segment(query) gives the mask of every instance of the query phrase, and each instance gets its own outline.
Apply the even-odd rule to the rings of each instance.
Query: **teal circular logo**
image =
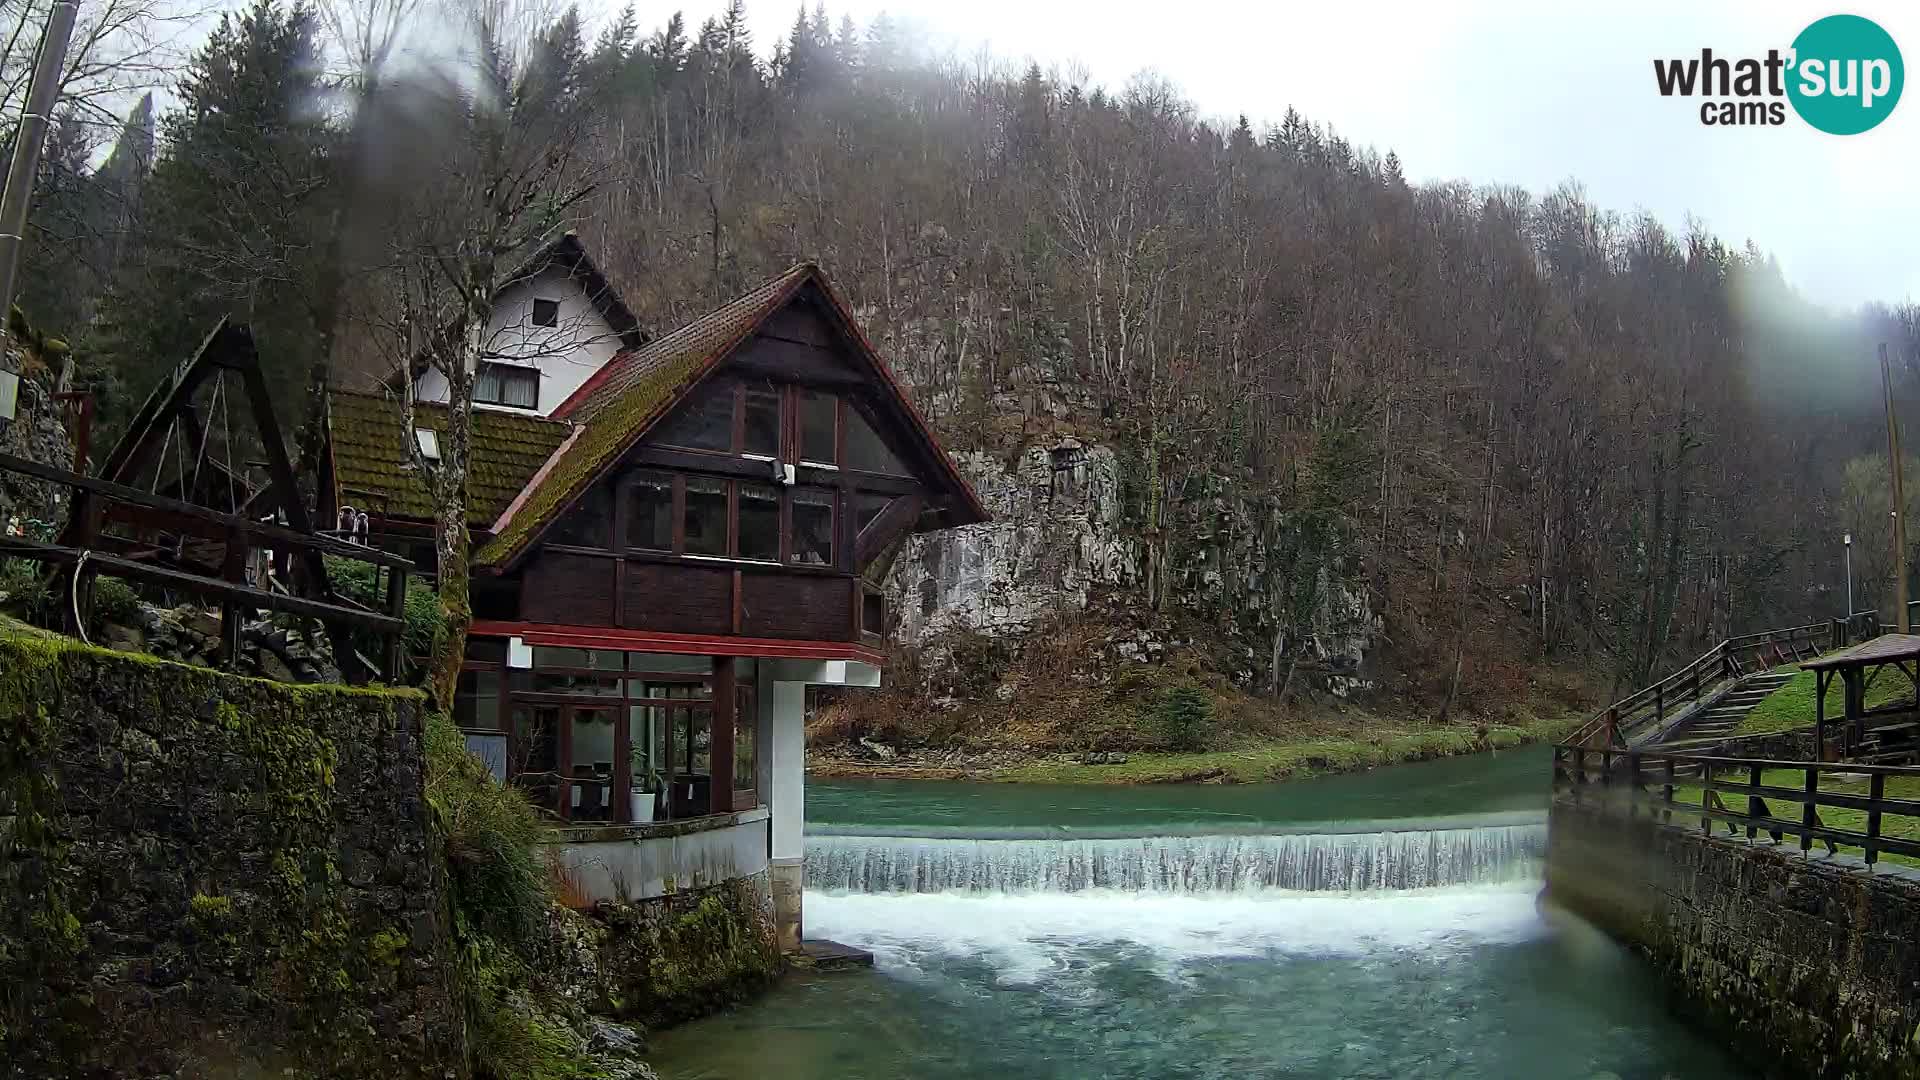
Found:
[[[1793,42],[1793,61],[1786,91],[1794,109],[1807,123],[1824,132],[1839,135],[1859,134],[1874,128],[1890,114],[1900,98],[1904,80],[1902,56],[1891,36],[1874,21],[1855,15],[1832,15],[1808,25]]]

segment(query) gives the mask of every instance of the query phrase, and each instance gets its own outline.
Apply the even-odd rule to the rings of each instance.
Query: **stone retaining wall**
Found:
[[[1546,888],[1550,900],[1579,914],[1646,956],[1663,976],[1676,1002],[1771,1077],[1917,1080],[1920,1071],[1920,874],[1884,864],[1870,875],[1858,860],[1802,855],[1793,837],[1784,845],[1706,837],[1694,828],[1660,826],[1602,815],[1598,808],[1557,801],[1551,812]]]
[[[466,1072],[466,1031],[451,963],[444,867],[424,791],[422,698],[415,692],[289,686],[84,646],[0,620],[0,988],[0,1076],[459,1077]]]

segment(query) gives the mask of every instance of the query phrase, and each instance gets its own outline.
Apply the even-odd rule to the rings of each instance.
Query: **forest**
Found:
[[[1329,572],[1366,589],[1408,693],[1446,709],[1458,694],[1518,693],[1534,664],[1587,661],[1617,684],[1635,683],[1730,633],[1842,614],[1841,533],[1854,535],[1855,607],[1882,604],[1893,575],[1879,345],[1887,346],[1900,412],[1920,398],[1920,309],[1869,304],[1838,313],[1801,298],[1763,246],[1594,205],[1574,178],[1545,193],[1462,181],[1412,183],[1399,156],[1289,110],[1273,125],[1202,115],[1177,87],[1150,74],[1102,87],[1037,62],[989,62],[930,51],[884,16],[863,27],[815,6],[776,41],[754,41],[737,0],[722,11],[643,28],[632,12],[510,16],[486,5],[469,46],[489,76],[462,90],[463,109],[536,148],[524,248],[555,229],[575,229],[649,331],[663,333],[804,258],[824,266],[951,448],[1015,453],[1043,421],[1122,449],[1127,522],[1145,549],[1146,582],[1132,602],[1172,619],[1165,572],[1189,537],[1184,503],[1222,485],[1276,507],[1287,594],[1275,600],[1296,640]],[[423,78],[404,31],[432,21],[409,0],[254,0],[172,64],[130,44],[156,29],[150,0],[91,0],[43,167],[18,304],[34,326],[71,343],[70,383],[96,389],[106,431],[226,313],[250,324],[291,417],[316,378],[357,386],[390,369],[392,331],[407,315],[390,257],[394,193],[421,164],[399,105],[377,103]],[[8,116],[14,116],[29,59],[17,42],[0,59]],[[1264,687],[1283,685],[1278,644]],[[23,22],[43,0],[9,0]]]

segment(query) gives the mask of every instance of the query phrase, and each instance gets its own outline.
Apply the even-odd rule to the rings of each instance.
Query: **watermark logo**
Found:
[[[1706,126],[1778,126],[1786,123],[1788,108],[1813,127],[1829,134],[1852,135],[1869,131],[1887,118],[1899,101],[1904,84],[1904,65],[1897,44],[1879,24],[1858,15],[1840,14],[1819,19],[1802,30],[1788,50],[1769,49],[1764,57],[1727,58],[1704,47],[1698,57],[1653,60],[1657,87],[1663,97],[1700,97],[1699,121]]]

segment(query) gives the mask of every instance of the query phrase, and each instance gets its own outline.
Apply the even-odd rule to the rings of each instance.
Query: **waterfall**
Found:
[[[1266,889],[1312,892],[1418,888],[1517,881],[1537,877],[1546,842],[1546,826],[1536,821],[1449,828],[1385,828],[1363,831],[1174,836],[1005,838],[973,835],[813,835],[807,842],[806,883],[808,889],[857,893],[1070,893],[1094,890],[1172,894],[1243,893]]]

